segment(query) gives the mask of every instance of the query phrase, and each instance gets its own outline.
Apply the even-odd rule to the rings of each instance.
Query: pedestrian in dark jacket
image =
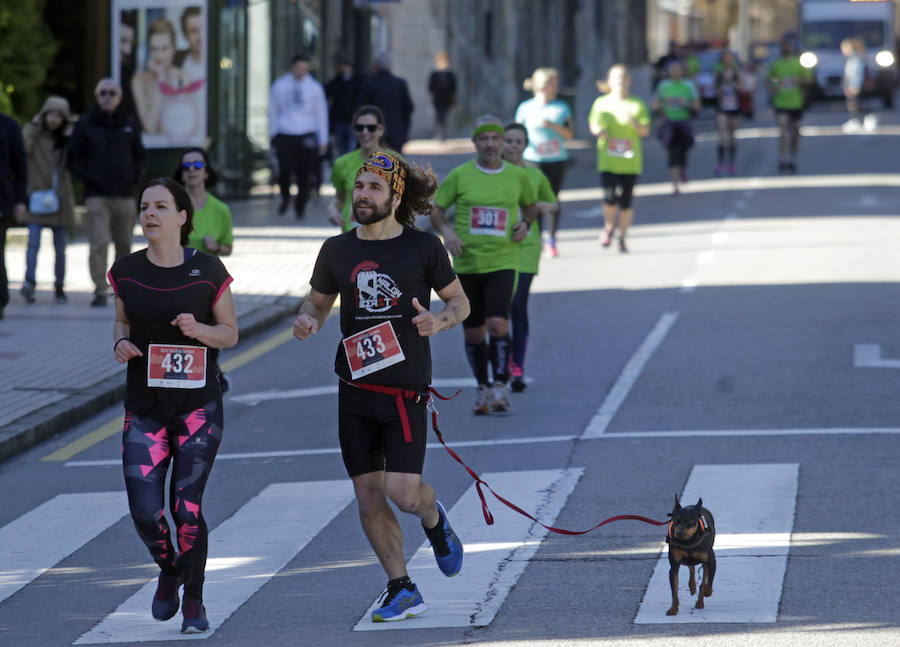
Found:
[[[354,111],[362,105],[360,98],[365,76],[354,71],[352,60],[345,55],[341,55],[336,58],[338,71],[334,78],[325,85],[325,91],[329,106],[329,122],[335,141],[338,157],[356,149],[356,138],[352,124]]]
[[[106,78],[98,82],[95,92],[97,103],[76,123],[69,145],[68,165],[73,174],[84,180],[87,212],[89,247],[89,269],[95,289],[91,307],[105,306],[107,302],[108,245],[111,240],[115,247],[115,259],[130,254],[133,228],[137,212],[135,193],[146,166],[146,153],[141,141],[141,133],[137,120],[120,106],[122,95],[121,87],[112,79]]]
[[[27,198],[27,164],[22,133],[16,121],[9,116],[0,114],[0,319],[2,319],[5,308],[9,301],[8,284],[5,262],[5,248],[7,229],[13,224],[24,217]]]
[[[446,52],[439,52],[435,57],[435,69],[429,76],[428,89],[431,96],[435,114],[434,138],[442,142],[446,136],[446,119],[448,111],[456,104],[456,76],[449,68],[449,58]]]
[[[411,118],[414,106],[405,80],[393,75],[390,70],[393,57],[385,51],[376,58],[375,73],[365,81],[362,93],[362,103],[375,105],[381,109],[385,117],[385,133],[384,138],[389,148],[401,153],[403,145],[408,141]]]

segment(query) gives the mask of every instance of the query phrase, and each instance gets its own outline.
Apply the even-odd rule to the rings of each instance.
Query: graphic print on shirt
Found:
[[[374,261],[362,261],[352,270],[351,281],[356,283],[356,303],[357,309],[362,309],[372,313],[382,313],[398,305],[402,293],[396,281],[389,275],[378,272],[379,264]]]

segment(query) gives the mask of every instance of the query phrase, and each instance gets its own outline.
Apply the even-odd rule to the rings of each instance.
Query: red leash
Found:
[[[487,489],[495,498],[508,507],[552,532],[567,535],[583,535],[609,523],[624,520],[634,520],[658,526],[666,525],[669,521],[658,521],[637,515],[618,515],[607,519],[586,530],[576,531],[558,528],[546,525],[527,512],[494,491],[476,472],[466,465],[456,452],[446,445],[437,422],[438,411],[433,405],[430,394],[444,401],[453,399],[460,394],[460,389],[453,396],[445,397],[431,387],[424,393],[381,385],[355,382],[346,382],[351,386],[395,397],[396,404],[400,415],[405,442],[412,442],[411,432],[404,400],[419,402],[423,399],[427,399],[427,405],[432,413],[432,427],[440,442],[453,459],[463,466],[474,480],[481,501],[484,518],[488,525],[493,525],[494,521],[493,516],[487,504],[483,488]]]
[[[493,525],[494,521],[493,516],[488,507],[482,487],[486,488],[495,498],[508,507],[552,532],[565,535],[580,535],[588,533],[602,526],[612,522],[624,520],[634,520],[657,526],[666,525],[668,521],[658,521],[638,515],[619,515],[606,519],[586,530],[576,531],[558,528],[546,525],[524,510],[495,492],[479,475],[468,466],[464,462],[455,451],[448,447],[443,438],[437,422],[437,411],[429,399],[428,405],[432,413],[432,427],[440,442],[453,459],[463,466],[475,482],[476,488],[481,501],[484,518],[488,525]],[[433,388],[429,387],[429,392],[442,400],[450,400],[460,394],[459,390],[452,397],[446,397],[439,394]]]

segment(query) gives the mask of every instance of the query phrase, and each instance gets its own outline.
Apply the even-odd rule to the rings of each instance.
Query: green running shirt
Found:
[[[597,171],[619,174],[640,174],[642,170],[642,150],[641,139],[631,122],[632,117],[639,125],[650,125],[650,116],[645,103],[639,99],[630,97],[620,100],[609,94],[597,98],[592,106],[588,119],[588,124],[598,124],[607,136],[597,139]]]
[[[484,171],[472,160],[453,169],[441,184],[435,195],[435,202],[444,210],[455,204],[453,228],[463,244],[462,253],[454,259],[454,269],[461,274],[483,274],[506,269],[516,270],[518,266],[518,245],[512,241],[512,228],[519,218],[519,208],[536,202],[533,188],[524,169],[504,162],[503,167],[496,173]]]

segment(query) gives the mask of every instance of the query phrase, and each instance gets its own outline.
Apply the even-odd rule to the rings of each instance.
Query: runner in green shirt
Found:
[[[793,54],[793,43],[791,39],[786,38],[781,41],[781,57],[772,63],[766,75],[767,83],[779,130],[779,172],[796,173],[796,160],[799,138],[799,126],[803,115],[806,88],[812,82],[812,72],[801,65],[798,57]]]
[[[524,369],[529,331],[529,322],[527,310],[528,298],[532,281],[538,270],[541,252],[540,220],[546,221],[559,206],[549,180],[539,167],[526,165],[522,154],[529,142],[526,127],[519,122],[506,125],[503,152],[503,159],[524,169],[534,190],[539,212],[545,217],[530,225],[528,237],[519,244],[519,270],[510,313],[512,329],[512,357],[509,364],[512,380],[510,384],[512,392],[522,392],[526,387]]]
[[[191,198],[194,209],[193,228],[189,238],[188,246],[195,249],[219,256],[227,256],[232,253],[233,239],[232,218],[229,207],[209,193],[208,189],[216,185],[220,175],[211,165],[209,156],[206,150],[200,147],[189,147],[182,152],[178,165],[173,174],[173,179],[184,186]]]
[[[680,61],[671,61],[667,68],[669,78],[660,83],[655,93],[652,107],[655,112],[661,112],[664,118],[659,137],[669,154],[668,166],[673,185],[673,195],[679,195],[679,182],[687,182],[687,152],[693,145],[693,128],[689,119],[700,109],[699,97],[694,83],[684,79],[684,67]]]
[[[631,77],[624,65],[618,64],[610,68],[605,84],[597,83],[601,90],[608,89],[608,93],[595,100],[588,118],[589,129],[598,139],[597,146],[598,152],[597,165],[604,191],[603,205],[604,231],[600,239],[604,247],[610,246],[617,222],[620,231],[619,248],[621,252],[627,252],[625,237],[634,215],[632,204],[633,189],[642,170],[642,149],[641,138],[647,136],[650,130],[650,116],[644,102],[629,95]]]
[[[430,218],[432,225],[444,239],[444,244],[454,258],[454,265],[471,304],[471,315],[463,322],[467,356],[479,387],[474,412],[478,415],[508,410],[508,366],[510,346],[509,311],[518,264],[518,244],[527,237],[529,226],[537,219],[537,207],[533,189],[524,170],[516,166],[504,163],[501,157],[504,129],[496,117],[484,116],[477,121],[473,136],[477,159],[465,163],[452,170],[437,190]],[[453,224],[448,222],[445,211],[455,204]],[[493,382],[488,378],[489,363],[493,373]]]
[[[328,217],[330,222],[341,227],[344,232],[359,226],[352,217],[351,198],[357,172],[363,165],[364,161],[376,150],[388,150],[381,143],[385,130],[383,112],[375,105],[363,105],[355,111],[351,122],[354,129],[359,147],[337,158],[334,163],[330,180],[335,189],[335,200],[328,206]]]
[[[189,147],[183,151],[172,177],[177,182],[184,186],[191,199],[194,210],[192,231],[189,235],[188,247],[219,256],[229,256],[233,250],[233,223],[229,207],[207,191],[217,184],[220,176],[212,165],[208,152],[203,147]],[[218,379],[223,395],[230,387],[230,381],[221,368],[216,365]]]

